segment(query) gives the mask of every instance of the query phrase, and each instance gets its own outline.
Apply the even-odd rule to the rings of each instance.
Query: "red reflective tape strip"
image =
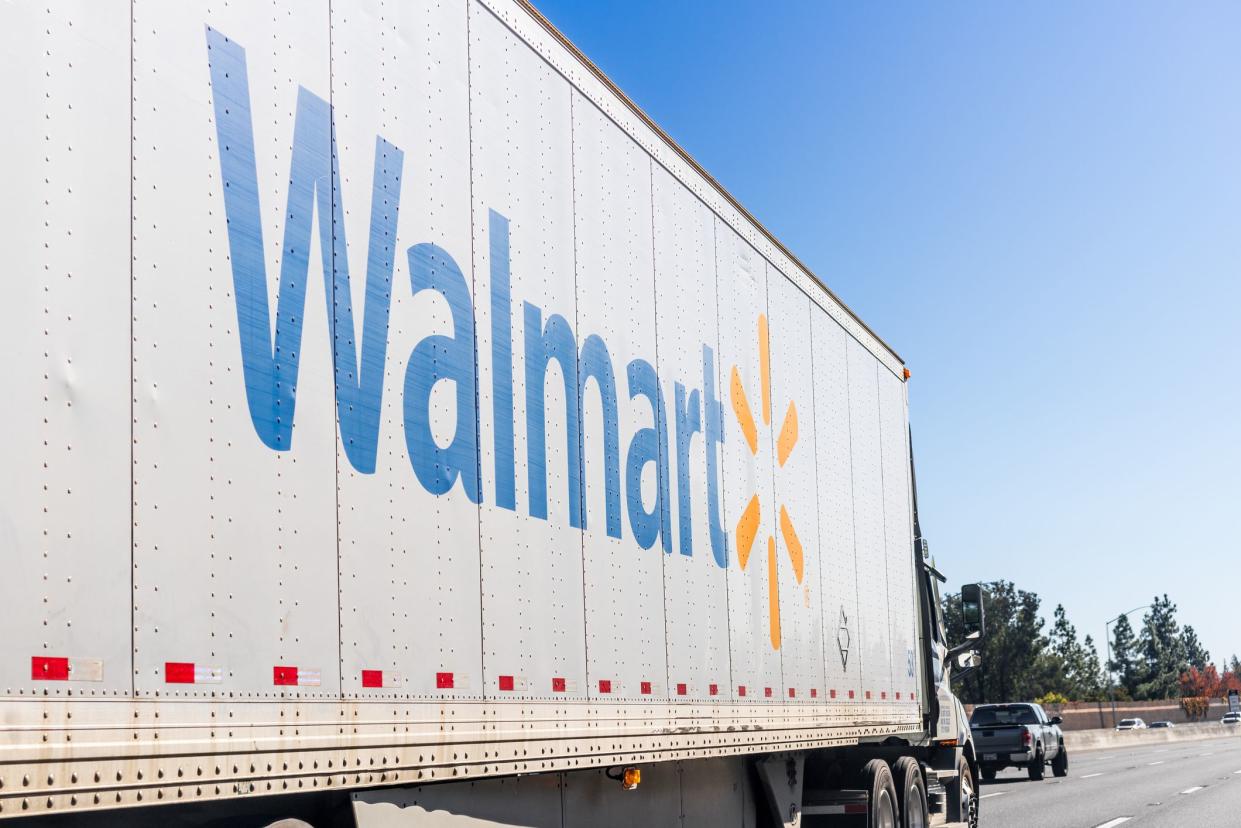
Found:
[[[831,699],[835,699],[838,692],[834,689],[830,689],[829,692],[829,696]]]
[[[436,689],[454,689],[454,674],[451,672],[436,672]]]
[[[500,691],[509,692],[513,691],[515,685],[514,676],[510,675],[502,675],[498,677],[498,688]]]
[[[608,694],[612,692],[612,684],[610,680],[599,680],[599,692],[603,694]]]
[[[640,684],[640,692],[645,695],[648,695],[652,693],[652,683],[648,681],[642,681]]]
[[[275,666],[273,669],[273,683],[277,686],[297,686],[298,682],[298,671],[296,667],[282,666]]]
[[[871,691],[867,690],[866,692],[865,690],[865,699],[870,700],[871,698]]]
[[[742,697],[746,696],[746,685],[738,685],[738,695]]]
[[[552,680],[552,692],[566,692],[567,683],[565,678],[561,677],[554,677]]]
[[[791,699],[796,697],[796,692],[795,688],[788,688],[788,695]]]
[[[687,683],[678,683],[676,686],[677,695],[687,695]]]
[[[193,663],[175,662],[166,662],[165,667],[165,682],[171,684],[191,684],[195,683],[195,667]]]
[[[855,691],[849,689],[848,694],[848,698],[850,699],[854,699],[855,697]]]
[[[895,695],[896,700],[900,700],[901,698],[901,692],[897,691]]]
[[[812,698],[817,698],[818,694],[818,692],[817,688],[812,688],[810,692],[811,699]]]
[[[764,687],[764,697],[772,697],[773,693],[772,688],[768,687]]]
[[[366,688],[383,688],[383,672],[379,670],[361,670],[362,687]]]
[[[31,670],[32,680],[41,681],[67,681],[69,677],[69,659],[57,657],[41,657],[37,656],[31,658]]]
[[[910,693],[910,699],[911,701],[916,700],[916,694],[914,693]]]
[[[881,691],[881,700],[886,700],[887,698],[887,692],[885,691]]]
[[[713,696],[718,695],[718,685],[713,683],[709,685],[709,694]]]

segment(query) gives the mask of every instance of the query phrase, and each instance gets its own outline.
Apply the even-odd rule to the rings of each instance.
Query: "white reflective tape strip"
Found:
[[[194,684],[221,683],[223,677],[222,672],[222,668],[217,666],[203,666],[194,664]]]
[[[382,688],[395,688],[401,686],[403,682],[402,676],[399,673],[384,671],[382,673]]]
[[[84,681],[99,682],[103,681],[103,659],[77,658],[69,658],[69,681]]]
[[[321,686],[321,670],[317,669],[304,669],[299,667],[297,670],[297,686]]]

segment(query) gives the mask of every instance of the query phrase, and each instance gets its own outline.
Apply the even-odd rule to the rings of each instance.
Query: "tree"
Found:
[[[1190,667],[1185,644],[1176,617],[1177,606],[1165,595],[1154,598],[1150,609],[1144,617],[1144,626],[1140,638],[1140,650],[1145,676],[1136,689],[1135,699],[1168,699],[1178,696],[1180,676]]]
[[[1143,678],[1138,659],[1138,643],[1127,617],[1121,615],[1115,623],[1111,645],[1112,657],[1107,666],[1110,673],[1115,674],[1123,696],[1127,698],[1136,698],[1138,687]]]
[[[1084,640],[1083,647],[1083,663],[1080,681],[1081,694],[1078,700],[1087,701],[1102,701],[1105,697],[1105,687],[1106,681],[1096,646],[1091,636],[1087,635]]]
[[[1192,626],[1186,625],[1182,634],[1187,659],[1190,666],[1202,671],[1206,670],[1210,663],[1210,654],[1202,645]]]
[[[1104,684],[1097,651],[1091,638],[1087,636],[1084,643],[1078,640],[1076,628],[1068,619],[1063,604],[1055,608],[1053,627],[1048,637],[1051,652],[1058,660],[1063,677],[1062,694],[1073,700],[1097,700],[1101,697]]]
[[[1034,593],[1017,589],[1011,581],[997,581],[985,585],[989,592],[986,610],[988,626],[987,635],[981,645],[981,666],[958,683],[958,693],[967,704],[1027,700],[1061,688],[1064,678],[1059,660],[1048,648],[1048,638],[1041,632],[1045,623],[1039,616],[1040,598]],[[959,596],[950,596],[944,603],[945,623],[950,641],[962,641],[965,635]]]

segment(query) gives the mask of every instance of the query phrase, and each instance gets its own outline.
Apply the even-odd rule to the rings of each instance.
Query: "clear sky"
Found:
[[[1167,591],[1218,661],[1241,649],[1241,426],[1237,371],[1241,369],[1241,4],[1201,2],[878,3],[627,0],[535,0],[545,14],[904,357],[912,371],[911,404],[923,525],[939,563],[953,583],[1006,578],[1043,596],[1046,618],[1060,601],[1080,630],[1102,643],[1105,620]]]

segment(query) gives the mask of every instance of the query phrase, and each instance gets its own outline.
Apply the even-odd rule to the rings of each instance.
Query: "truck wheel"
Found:
[[[1033,758],[1027,766],[1028,776],[1031,781],[1039,781],[1043,780],[1045,772],[1045,760],[1043,752],[1040,747],[1036,752]]]
[[[1069,764],[1067,752],[1063,744],[1061,744],[1057,754],[1052,763],[1053,775],[1058,778],[1067,777]]]
[[[980,769],[980,774],[983,781],[988,782],[992,782],[996,779],[997,773],[997,768],[990,766],[982,766]]]
[[[957,776],[947,784],[947,798],[948,820],[953,823],[963,823],[970,828],[979,828],[977,789],[972,768],[964,755],[959,755],[956,764]]]
[[[929,824],[929,811],[926,788],[921,769],[917,761],[910,756],[899,758],[893,767],[896,788],[900,796],[900,828],[926,828]]]
[[[867,782],[870,793],[867,828],[898,828],[898,816],[897,795],[891,771],[887,763],[880,759],[873,759],[865,767],[863,773],[864,778]]]

